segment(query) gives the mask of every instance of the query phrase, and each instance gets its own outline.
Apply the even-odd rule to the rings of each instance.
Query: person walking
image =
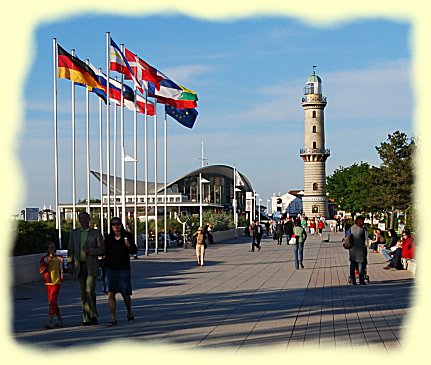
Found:
[[[204,228],[204,233],[209,242],[209,244],[214,244],[214,241],[212,231],[212,226],[210,222],[207,222]]]
[[[282,239],[284,232],[284,223],[282,219],[281,219],[277,221],[276,230],[277,245],[281,245],[282,241]]]
[[[259,230],[257,226],[257,220],[253,221],[250,227],[250,229],[252,237],[252,245],[251,252],[254,252],[254,247],[256,247],[259,252],[261,248],[260,244],[260,240],[258,232]]]
[[[322,236],[322,232],[325,225],[324,221],[321,219],[319,219],[317,224],[317,228],[318,230],[319,236]]]
[[[47,294],[49,306],[48,313],[49,313],[48,322],[43,326],[47,329],[53,329],[52,322],[55,314],[58,320],[55,327],[63,327],[63,321],[58,303],[58,299],[60,288],[64,278],[64,260],[62,256],[56,255],[56,245],[52,242],[47,243],[47,254],[41,258],[39,268],[40,273],[43,277]]]
[[[99,270],[99,263],[98,256],[103,256],[105,249],[104,240],[99,230],[90,227],[90,215],[85,211],[81,211],[78,217],[81,227],[71,230],[69,239],[67,259],[68,266],[71,270],[73,276],[76,277],[79,286],[83,315],[82,326],[98,325],[98,314],[96,306],[96,297],[95,288]]]
[[[359,272],[359,285],[365,285],[365,276],[367,261],[367,246],[368,236],[367,231],[364,227],[364,218],[361,216],[357,216],[354,222],[354,225],[350,227],[348,232],[351,236],[352,246],[349,250],[350,272],[350,276],[352,285],[357,285],[356,280],[355,273],[355,269],[358,268]]]
[[[197,232],[194,233],[193,237],[196,243],[196,249],[197,265],[200,266],[204,266],[204,260],[206,244],[206,236],[203,230],[203,227],[200,226],[197,231]]]
[[[256,238],[256,247],[258,248],[258,252],[261,248],[260,244],[263,234],[263,229],[259,221],[257,220],[256,219],[254,226],[254,234]]]
[[[293,230],[294,226],[293,217],[292,219],[288,217],[287,217],[284,224],[284,231],[287,237],[287,244],[289,244],[289,242],[293,234]]]
[[[299,270],[299,267],[304,268],[303,261],[303,250],[305,241],[307,237],[306,229],[303,228],[299,219],[296,219],[294,224],[293,233],[296,237],[296,243],[293,247],[294,251],[294,256],[295,268]]]
[[[112,320],[108,322],[109,327],[117,325],[116,308],[116,292],[122,295],[127,311],[127,321],[135,320],[132,311],[132,304],[131,297],[132,293],[130,255],[134,255],[137,251],[137,247],[135,243],[133,234],[125,230],[119,217],[114,217],[111,219],[110,232],[105,239],[105,288],[108,294],[108,302]]]

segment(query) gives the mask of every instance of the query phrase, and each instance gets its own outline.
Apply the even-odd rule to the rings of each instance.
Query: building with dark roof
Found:
[[[172,181],[166,185],[166,204],[169,209],[175,208],[178,212],[186,210],[190,213],[198,213],[200,205],[199,177],[206,181],[202,186],[202,209],[232,210],[234,194],[234,168],[226,165],[208,165],[192,171]],[[163,183],[157,183],[157,192],[154,182],[137,181],[135,195],[133,179],[125,179],[126,210],[129,214],[134,211],[135,197],[139,216],[146,205],[153,206],[157,197],[158,211],[162,211],[165,204],[165,187]],[[109,184],[111,213],[116,214],[116,207],[120,208],[122,203],[121,177],[117,177],[114,185],[114,177],[110,175]],[[245,209],[246,192],[253,191],[251,183],[244,175],[237,171],[238,175],[243,182],[236,187],[237,210],[242,213]],[[92,175],[103,182],[104,187],[108,186],[107,175],[91,170]],[[71,204],[59,204],[66,216],[71,214]],[[91,209],[100,209],[101,202],[90,203]],[[104,193],[102,201],[105,211],[108,201],[108,196]],[[86,201],[76,205],[77,209],[83,209],[87,206]],[[148,192],[144,191],[147,184]]]

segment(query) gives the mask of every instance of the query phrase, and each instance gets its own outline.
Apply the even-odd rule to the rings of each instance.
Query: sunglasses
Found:
[[[111,226],[121,226],[121,222],[113,222],[112,221]]]

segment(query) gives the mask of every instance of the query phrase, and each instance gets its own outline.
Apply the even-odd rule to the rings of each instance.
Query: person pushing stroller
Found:
[[[354,225],[350,228],[348,232],[352,237],[352,246],[349,250],[350,271],[350,275],[349,282],[353,285],[357,285],[356,279],[355,270],[359,270],[359,285],[366,285],[365,280],[369,278],[366,276],[367,256],[367,252],[368,234],[366,228],[364,228],[364,218],[361,216],[357,216],[355,220]]]

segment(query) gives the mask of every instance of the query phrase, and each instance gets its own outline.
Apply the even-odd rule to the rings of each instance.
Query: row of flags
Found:
[[[124,75],[125,79],[132,80],[133,84],[141,93],[153,98],[158,103],[164,104],[166,113],[183,125],[189,128],[193,127],[198,115],[197,109],[197,93],[176,83],[161,72],[146,62],[128,49],[124,47],[124,53],[110,36],[109,57],[109,69]],[[69,53],[57,44],[58,77],[68,79],[96,94],[106,103],[107,101],[108,79],[104,73],[89,62],[84,62],[76,56]],[[121,104],[121,95],[123,95],[123,105],[133,111],[136,105],[138,114],[156,115],[156,105],[140,95],[127,85],[109,77],[109,99],[117,104]]]

